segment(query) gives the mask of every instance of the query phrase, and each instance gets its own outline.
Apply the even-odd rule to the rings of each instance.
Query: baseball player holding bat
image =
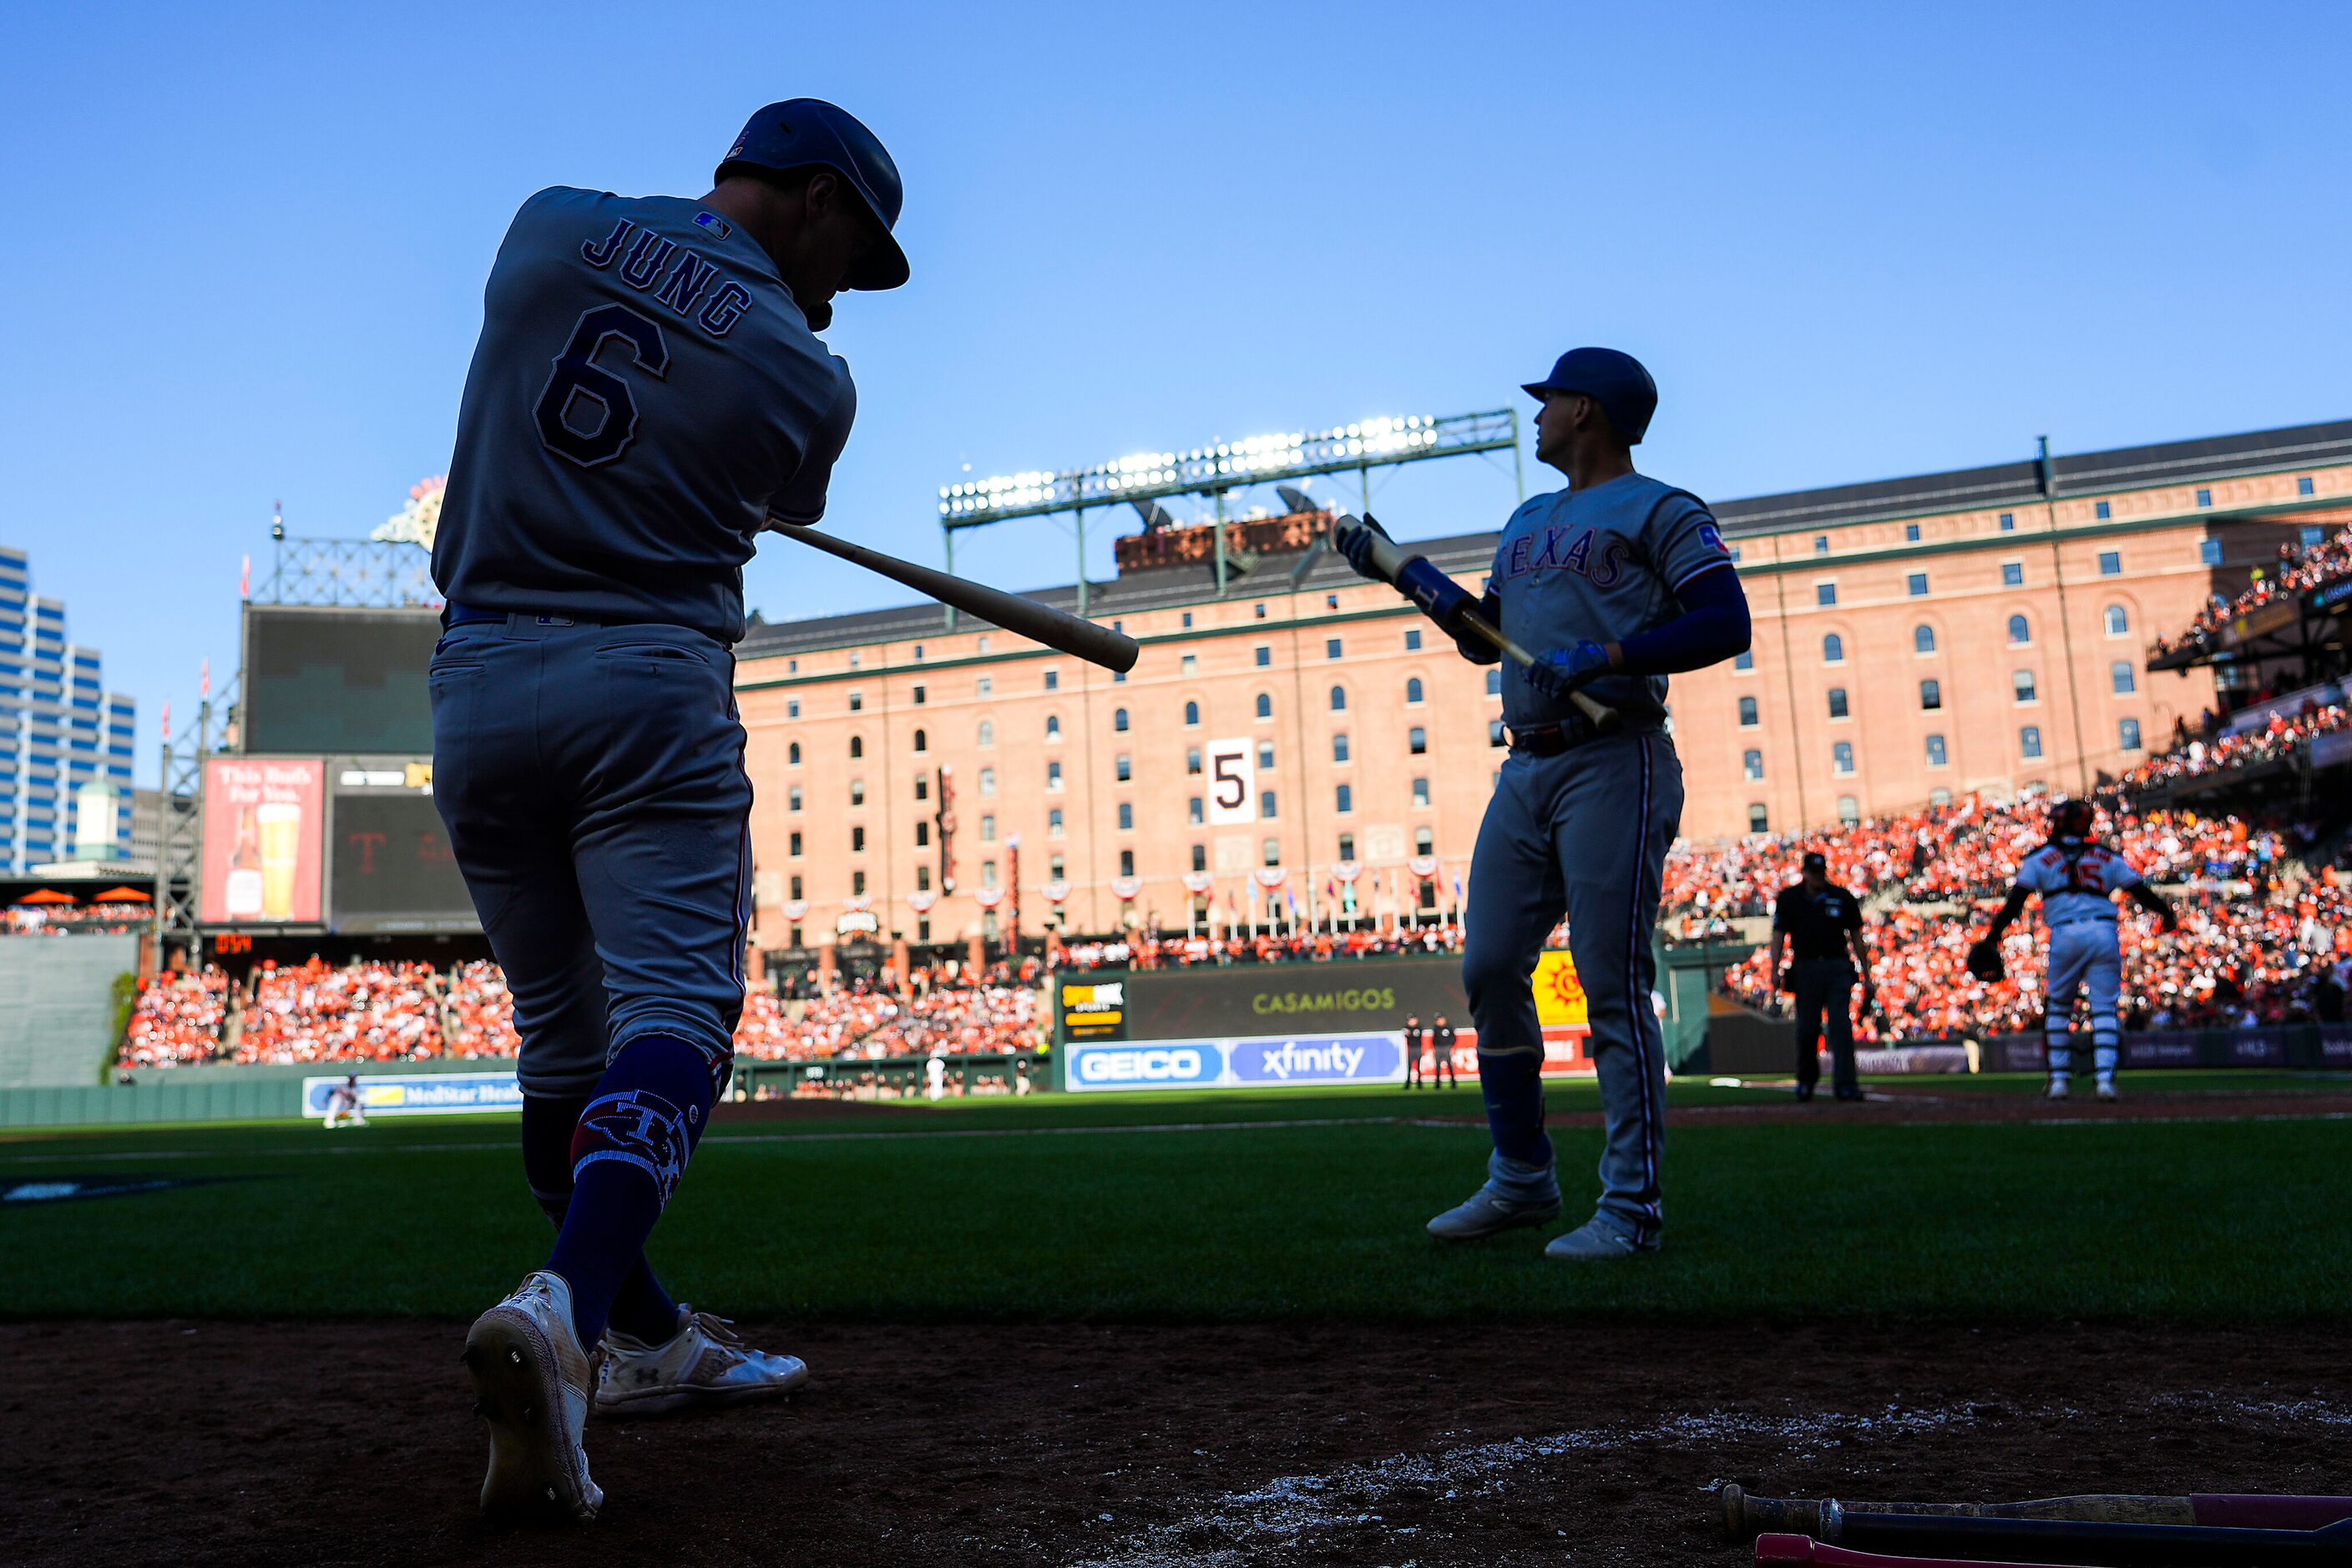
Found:
[[[2049,1074],[2047,1097],[2055,1100],[2069,1096],[2072,1069],[2072,1015],[2077,991],[2087,990],[2092,1023],[2095,1097],[2116,1100],[2120,1034],[2117,1014],[2121,958],[2115,893],[2120,891],[2158,916],[2161,930],[2175,930],[2178,919],[2170,904],[2150,889],[2120,854],[2095,842],[2094,805],[2080,799],[2059,801],[2051,810],[2050,840],[2025,858],[2007,899],[1983,938],[1972,944],[1966,958],[1969,973],[1990,984],[2006,975],[2000,947],[2003,933],[2034,894],[2041,896],[2049,944],[2044,1032]]]
[[[588,1405],[614,1414],[780,1394],[806,1380],[801,1361],[748,1348],[716,1318],[674,1302],[643,1254],[731,1072],[732,1035],[744,1001],[751,789],[733,693],[731,646],[746,627],[740,571],[769,521],[815,523],[856,408],[848,368],[818,340],[840,289],[895,289],[908,274],[893,230],[903,195],[898,168],[868,129],[831,103],[796,99],[755,112],[699,200],[551,188],[525,202],[504,239],[486,290],[485,324],[466,384],[433,572],[447,605],[431,673],[437,804],[485,931],[512,989],[520,1050],[524,1173],[559,1231],[548,1260],[471,1327],[464,1355],[491,1439],[484,1512],[589,1521],[602,1504],[581,1444]]]
[[[1416,556],[1390,575],[1379,567],[1396,549],[1371,521],[1340,529],[1339,548],[1360,573],[1397,583],[1476,664],[1504,658],[1503,710],[1512,745],[1476,843],[1468,888],[1464,977],[1476,1027],[1481,1082],[1494,1142],[1486,1184],[1427,1226],[1439,1239],[1467,1240],[1554,1221],[1562,1205],[1539,1083],[1544,1045],[1530,982],[1545,938],[1565,913],[1575,965],[1588,998],[1591,1044],[1606,1122],[1600,1204],[1591,1220],[1549,1243],[1546,1256],[1569,1260],[1614,1259],[1657,1248],[1661,1241],[1664,1062],[1651,946],[1666,849],[1677,832],[1683,795],[1678,759],[1664,730],[1668,675],[1731,658],[1750,643],[1748,607],[1713,517],[1699,499],[1635,472],[1631,455],[1656,409],[1656,386],[1638,361],[1615,350],[1581,347],[1560,357],[1549,376],[1525,388],[1538,403],[1536,457],[1567,475],[1569,488],[1523,502],[1505,526],[1481,600]]]

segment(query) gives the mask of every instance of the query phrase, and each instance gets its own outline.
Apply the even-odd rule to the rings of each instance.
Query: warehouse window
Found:
[[[1428,807],[1431,803],[1431,782],[1427,776],[1417,776],[1412,780],[1412,797],[1413,805],[1417,807]]]
[[[1850,715],[1847,689],[1842,687],[1829,689],[1827,696],[1828,715],[1834,720],[1847,719]]]
[[[1339,836],[1339,847],[1338,859],[1346,862],[1353,862],[1355,858],[1355,838],[1353,835],[1343,833]]]
[[[1817,554],[1827,554],[1830,550],[1830,538],[1825,535],[1814,536],[1812,543],[1813,552]]]
[[[1734,670],[1746,671],[1754,669],[1754,658],[1752,649],[1743,649],[1734,657]],[[1499,692],[1499,668],[1489,673],[1490,691]]]
[[[1118,732],[1125,732],[1129,729],[1129,712],[1125,708],[1115,709],[1113,719],[1113,730]]]
[[[1339,659],[1342,656],[1342,639],[1336,637],[1327,639],[1326,647],[1327,659]]]
[[[911,688],[911,704],[919,706],[927,704],[927,688],[920,684],[917,684]]]
[[[1758,700],[1751,696],[1744,696],[1738,699],[1738,721],[1741,727],[1756,727],[1759,722]]]
[[[1998,527],[2000,531],[2012,531],[2016,529],[2013,512],[2000,512],[1998,518]]]
[[[1936,807],[1948,806],[1951,803],[1952,794],[1949,788],[1940,786],[1931,790],[1929,799],[1930,805]]]
[[[2120,575],[2122,571],[2119,550],[2101,552],[2098,557],[2099,573],[2103,575]]]
[[[865,785],[862,779],[851,780],[849,788],[851,806],[862,806],[865,803]]]
[[[1833,772],[1841,775],[1851,775],[1854,771],[1854,754],[1852,743],[1847,742],[1839,742],[1834,744],[1832,750]]]
[[[1192,825],[1202,825],[1204,819],[1203,797],[1194,795],[1188,799],[1188,822]]]
[[[865,829],[861,825],[851,828],[851,848],[853,852],[863,852],[865,848]]]
[[[1767,807],[1763,803],[1751,803],[1748,807],[1748,827],[1751,834],[1763,834],[1769,832],[1769,815]]]
[[[1334,763],[1344,763],[1349,762],[1349,736],[1343,732],[1334,733],[1332,740],[1333,760]]]
[[[927,847],[929,843],[929,824],[926,821],[919,819],[915,825],[915,844],[917,847]]]
[[[1048,792],[1059,792],[1064,788],[1063,763],[1058,761],[1048,761],[1046,775],[1046,788]]]
[[[1504,721],[1498,719],[1489,721],[1489,740],[1491,748],[1503,748],[1507,743],[1507,730]]]
[[[1124,832],[1133,830],[1134,823],[1133,805],[1129,802],[1122,802],[1118,804],[1117,819],[1118,830]],[[1057,826],[1061,814],[1057,809],[1052,815]]]
[[[984,843],[994,843],[997,838],[997,818],[992,815],[982,815],[980,820],[980,840]]]
[[[861,711],[863,704],[862,698],[862,690],[852,689],[848,694],[848,710],[852,712]]]
[[[2200,558],[2202,564],[2210,567],[2220,566],[2224,559],[2221,542],[2216,539],[2208,539],[2200,542]]]
[[[1280,865],[1280,844],[1277,838],[1267,837],[1262,841],[1262,863],[1268,867],[1276,867]]]
[[[2195,503],[2200,508],[2210,508],[2212,504],[2212,491],[2208,488],[2198,488],[2195,493]]]
[[[1834,632],[1824,636],[1822,645],[1822,660],[1828,664],[1842,664],[1844,660],[1844,650],[1842,637]]]
[[[861,759],[863,754],[862,737],[853,734],[849,739],[848,751],[849,757],[854,760]]]
[[[1191,869],[1196,873],[1205,871],[1206,868],[1206,850],[1204,845],[1195,844],[1191,847]]]
[[[981,676],[976,679],[976,695],[981,698],[987,698],[992,695],[992,676]],[[987,640],[984,637],[980,642],[984,652]]]
[[[1196,776],[1202,773],[1202,761],[1201,749],[1196,746],[1187,748],[1186,756],[1186,772],[1188,775]]]
[[[1329,689],[1329,707],[1331,711],[1342,711],[1346,710],[1347,702],[1345,689],[1340,686],[1335,685]]]
[[[2131,694],[2136,691],[2136,669],[2130,661],[2119,660],[2111,664],[2111,681],[2114,693],[2119,695]]]
[[[1276,753],[1274,744],[1269,742],[1261,742],[1257,749],[1257,767],[1262,772],[1272,772],[1276,766]]]
[[[1825,582],[1816,584],[1817,605],[1822,606],[1833,606],[1838,603],[1836,584],[1832,582]]]
[[[852,871],[852,896],[863,897],[866,890],[866,872],[862,868]]]
[[[1486,674],[1486,694],[1490,697],[1498,697],[1501,691],[1501,672],[1499,667],[1488,668]],[[1747,658],[1747,654],[1743,651],[1740,657]]]
[[[1946,738],[1942,733],[1931,733],[1926,739],[1926,752],[1927,765],[1939,768],[1948,765],[1948,756]]]
[[[992,720],[981,720],[978,724],[976,734],[978,746],[982,748],[992,748],[994,742],[994,731]]]
[[[801,858],[803,853],[803,837],[802,832],[794,831],[789,835],[788,855],[793,858]]]
[[[1187,728],[1199,727],[1201,721],[1200,707],[1197,700],[1189,700],[1184,704],[1183,714],[1183,723]]]
[[[1270,645],[1260,644],[1254,647],[1254,664],[1259,668],[1269,668],[1272,661],[1271,656],[1272,652]]]
[[[919,775],[914,779],[914,797],[919,803],[929,799],[929,780],[927,776]]]
[[[2011,587],[2023,585],[2023,572],[2021,561],[2010,561],[2000,563],[2000,579],[2002,585]]]
[[[1050,691],[1058,689],[1058,670],[1050,668],[1044,671],[1043,685],[1045,689]]]
[[[790,699],[787,705],[787,718],[797,720],[801,715],[801,706],[799,699]]]
[[[2038,726],[2028,725],[2021,728],[2020,731],[2021,755],[2027,760],[2040,759],[2042,755],[2042,745],[2041,732]]]
[[[919,728],[913,731],[912,743],[913,752],[919,754],[925,753],[928,749],[927,731]]]
[[[788,751],[788,765],[798,766],[802,763],[801,747],[799,742],[793,742],[789,744]]]
[[[2007,638],[2012,646],[2023,646],[2031,643],[2030,623],[2024,615],[2019,614],[2009,617],[2007,623]]]
[[[1336,789],[1336,810],[1338,814],[1345,815],[1352,813],[1352,787],[1347,784],[1339,784]]]
[[[1927,574],[1924,572],[1910,573],[1906,580],[1909,596],[1918,597],[1927,595],[1929,589]]]
[[[1424,689],[1423,680],[1417,677],[1408,678],[1405,688],[1405,700],[1408,705],[1421,705],[1424,700]]]
[[[1852,795],[1838,796],[1837,808],[1840,821],[1850,828],[1858,825],[1860,817],[1857,798]]]
[[[2013,673],[2012,681],[2014,700],[2021,704],[2032,703],[2038,700],[2035,675],[2032,670],[2020,669]]]
[[[1920,706],[1923,710],[1937,710],[1942,707],[1939,679],[1922,679],[1919,686]]]
[[[1423,646],[1421,630],[1417,626],[1406,630],[1404,634],[1404,647],[1407,651],[1420,651]]]
[[[992,767],[983,767],[979,770],[978,775],[980,795],[984,797],[993,797],[996,794],[996,773]]]
[[[2127,635],[2129,628],[2129,618],[2126,608],[2119,605],[2110,605],[2104,610],[2104,624],[2107,637],[2119,637]]]
[[[1433,854],[1433,834],[1432,829],[1426,826],[1415,828],[1414,840],[1414,853],[1419,856],[1426,857]]]
[[[1061,724],[1057,715],[1048,714],[1045,721],[1045,737],[1047,742],[1056,742],[1062,739]]]
[[[1915,522],[1906,524],[1906,541],[1915,542],[1919,541],[1921,537],[1920,524]]]
[[[1273,715],[1273,706],[1270,693],[1258,693],[1255,704],[1255,717],[1260,720],[1270,720]]]
[[[1131,879],[1135,874],[1135,852],[1130,848],[1119,851],[1120,876]]]
[[[1759,749],[1748,749],[1743,752],[1743,765],[1745,777],[1750,781],[1760,781],[1764,776],[1764,767],[1763,753]]]
[[[2137,752],[2142,750],[2141,730],[2139,721],[2135,718],[2125,718],[2119,721],[2118,728],[2120,749],[2126,752]]]
[[[1922,655],[1929,655],[1937,652],[1937,640],[1934,629],[1929,625],[1920,624],[1915,627],[1914,637],[1915,653]]]
[[[2315,494],[2315,481],[2311,476],[2303,476],[2297,478],[2297,495],[2302,496],[2309,496]]]
[[[1415,755],[1424,754],[1427,750],[1427,739],[1425,728],[1415,726],[1409,730],[1409,752]]]
[[[1131,782],[1132,773],[1131,754],[1120,753],[1115,758],[1115,777],[1117,782]]]

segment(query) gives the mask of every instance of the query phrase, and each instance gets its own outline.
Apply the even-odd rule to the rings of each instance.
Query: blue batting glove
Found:
[[[1562,699],[1609,670],[1609,656],[1601,644],[1588,640],[1580,642],[1573,648],[1554,650],[1545,656],[1540,666],[1549,677],[1547,683]]]
[[[1342,555],[1359,574],[1375,581],[1387,581],[1371,564],[1371,546],[1374,534],[1384,540],[1390,537],[1373,517],[1368,514],[1360,518],[1360,527],[1342,531],[1335,542]]]

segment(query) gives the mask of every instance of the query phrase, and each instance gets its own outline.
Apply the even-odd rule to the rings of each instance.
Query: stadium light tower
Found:
[[[1215,565],[1218,594],[1227,586],[1225,495],[1234,489],[1346,472],[1358,473],[1368,508],[1372,469],[1435,458],[1509,450],[1523,500],[1524,478],[1518,457],[1517,409],[1507,408],[1457,416],[1381,417],[1312,432],[1274,433],[1181,452],[1141,452],[1079,469],[1022,471],[941,487],[940,504],[946,566],[951,572],[956,532],[1019,518],[1069,512],[1075,518],[1079,564],[1076,609],[1086,615],[1089,590],[1085,568],[1086,511],[1092,507],[1129,502],[1144,514],[1148,525],[1169,515],[1156,502],[1177,496],[1207,496],[1216,511]]]

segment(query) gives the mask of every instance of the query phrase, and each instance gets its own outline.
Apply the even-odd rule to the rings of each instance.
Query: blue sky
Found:
[[[1638,353],[1664,388],[1643,468],[1710,496],[1738,496],[2021,457],[2042,431],[2063,451],[2347,416],[2352,113],[2325,62],[2352,57],[2352,8],[2161,6],[1800,6],[1381,5],[628,7],[552,5],[18,7],[0,64],[0,127],[14,212],[0,255],[0,421],[9,475],[0,541],[34,551],[36,580],[141,705],[142,780],[161,701],[188,711],[200,656],[234,665],[239,557],[266,569],[273,499],[294,533],[362,534],[446,462],[486,270],[511,209],[547,184],[696,195],[750,108],[801,93],[835,98],[875,127],[905,171],[908,289],[845,299],[829,338],[860,381],[860,421],[834,485],[832,525],[889,550],[937,561],[936,488],[957,479],[1371,416],[1500,407],[1562,347],[1600,341]],[[1468,458],[1399,474],[1376,500],[1402,534],[1494,526],[1517,498],[1508,464]],[[773,542],[749,573],[750,599],[771,618],[899,601],[896,586]],[[964,536],[959,565],[1010,587],[1069,580],[1073,548],[1050,521]]]

